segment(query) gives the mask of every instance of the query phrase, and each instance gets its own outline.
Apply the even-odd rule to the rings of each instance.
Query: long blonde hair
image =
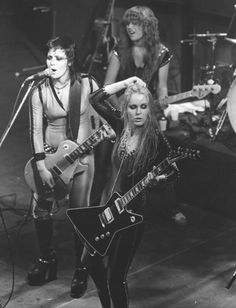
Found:
[[[156,105],[148,88],[140,85],[136,83],[136,84],[129,86],[124,93],[124,101],[122,107],[122,115],[124,122],[124,127],[123,134],[130,129],[130,125],[127,112],[129,102],[133,94],[139,94],[143,95],[146,99],[149,107],[149,112],[146,120],[141,130],[140,129],[139,144],[138,142],[139,147],[136,153],[132,168],[132,174],[139,172],[144,171],[153,163],[157,154],[159,139],[158,135],[159,130],[157,117],[156,110]]]

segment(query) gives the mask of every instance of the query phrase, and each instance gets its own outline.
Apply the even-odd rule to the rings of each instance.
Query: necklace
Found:
[[[135,143],[131,141],[130,136],[130,132],[126,132],[122,135],[121,139],[120,148],[120,156],[122,159],[126,159],[126,158],[131,156],[135,154],[136,150],[136,141]]]
[[[54,85],[55,90],[56,88],[56,92],[59,96],[62,90],[63,89],[67,86],[69,85],[70,81],[69,81],[60,87],[58,87]]]

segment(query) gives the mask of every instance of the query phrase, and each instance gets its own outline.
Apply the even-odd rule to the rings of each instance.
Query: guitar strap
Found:
[[[69,110],[67,116],[67,137],[72,140],[76,140],[78,136],[78,134],[80,123],[80,118],[81,96],[81,83],[79,80],[75,79],[72,83],[70,88],[69,99]],[[65,109],[61,101],[57,95],[53,85],[52,80],[53,79],[49,78],[49,83],[52,90],[52,92],[55,98],[62,109],[65,110]],[[89,83],[90,87],[90,93],[93,92],[93,85],[91,76],[85,74],[81,77],[84,78],[88,78]],[[43,101],[41,88],[39,86],[39,94],[41,102]]]
[[[69,111],[67,117],[67,137],[72,140],[76,140],[78,136],[78,134],[80,123],[80,117],[81,97],[81,83],[77,80],[75,80],[73,84],[72,84],[70,88],[69,99]]]
[[[119,177],[121,170],[124,160],[125,155],[123,155],[122,158],[122,160],[121,160],[119,168],[113,183],[111,191],[111,196],[114,192],[115,186]]]
[[[69,96],[69,110],[67,116],[67,137],[72,140],[76,140],[77,139],[80,121],[80,116],[81,96],[81,85],[79,81],[77,80],[73,80],[75,81],[71,84]],[[58,103],[63,110],[65,110],[65,109],[61,101],[58,97],[54,88],[51,78],[50,77],[49,81],[53,94]]]
[[[80,117],[81,99],[82,89],[81,91],[82,86],[82,82],[81,82],[77,79],[75,79],[75,80],[71,85],[69,97],[69,108],[67,126],[67,137],[72,140],[77,140],[79,130],[80,122]],[[90,75],[86,74],[82,74],[80,79],[87,78],[88,78],[89,85],[90,87],[90,93],[93,92],[93,85],[92,78]]]

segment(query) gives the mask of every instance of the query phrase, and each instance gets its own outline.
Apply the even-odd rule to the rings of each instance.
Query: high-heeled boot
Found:
[[[50,281],[57,279],[57,261],[56,252],[51,248],[52,238],[52,219],[44,220],[35,219],[35,226],[39,244],[41,253],[41,256],[36,262],[30,271],[29,271],[27,276],[28,284],[33,286],[42,285]]]
[[[75,249],[76,257],[76,264],[74,273],[71,284],[71,290],[70,294],[72,298],[78,298],[82,297],[85,293],[87,289],[87,285],[88,275],[87,268],[82,264],[81,259],[84,247],[77,234],[74,232]]]

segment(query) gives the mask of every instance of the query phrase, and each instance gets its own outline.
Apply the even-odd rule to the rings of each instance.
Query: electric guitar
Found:
[[[106,255],[109,248],[116,233],[124,229],[134,226],[143,222],[143,216],[135,213],[126,207],[129,203],[134,198],[148,186],[148,175],[147,175],[141,180],[126,193],[122,197],[119,193],[115,192],[105,206],[98,206],[78,208],[68,209],[66,213],[81,240],[88,250],[91,255],[93,255],[97,253],[102,256]],[[179,146],[176,150],[171,152],[170,155],[151,171],[154,177],[162,174],[166,169],[177,161],[186,158],[196,159],[199,155],[199,151],[191,149],[184,149]]]
[[[182,101],[189,98],[194,98],[201,99],[205,97],[210,93],[217,94],[221,91],[221,86],[218,84],[214,84],[212,85],[195,85],[192,90],[174,95],[166,97],[160,101],[161,106],[167,106],[170,104],[184,103]]]
[[[83,156],[87,154],[96,146],[102,141],[106,139],[115,139],[115,133],[111,127],[106,123],[97,130],[85,140],[82,144],[78,144],[70,140],[66,140],[61,142],[56,152],[52,154],[46,154],[45,163],[46,166],[52,174],[55,182],[55,186],[53,187],[53,191],[47,186],[48,185],[44,186],[38,172],[35,160],[33,158],[28,161],[25,167],[24,172],[25,180],[30,189],[35,192],[47,198],[52,197],[58,200],[63,199],[69,192],[71,188],[73,176],[75,171],[75,169],[79,168],[79,171],[83,171],[88,166],[82,164],[79,159]]]

